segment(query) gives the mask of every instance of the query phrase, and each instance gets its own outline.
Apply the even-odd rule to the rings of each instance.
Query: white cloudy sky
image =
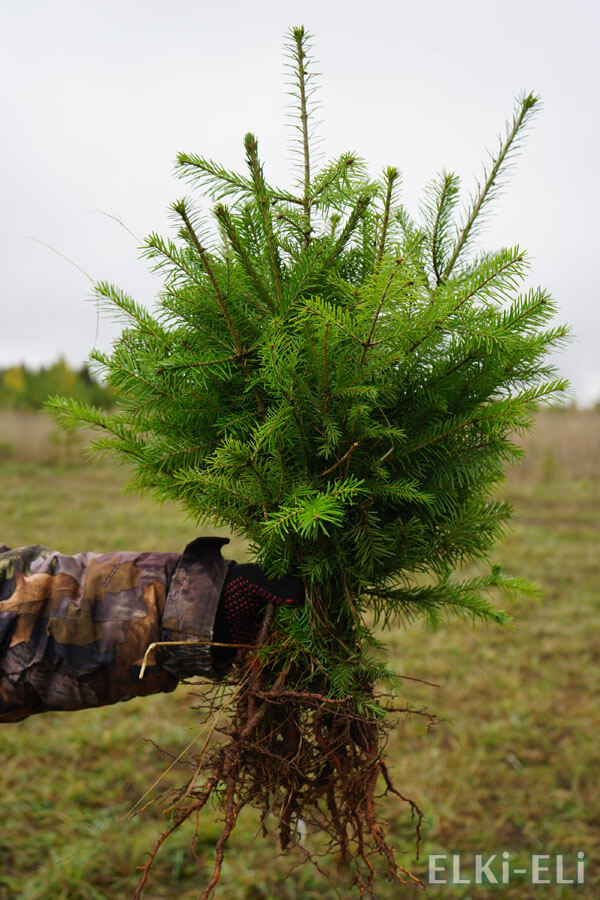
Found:
[[[109,279],[148,305],[161,285],[139,257],[139,241],[110,217],[120,218],[139,240],[150,231],[168,232],[167,205],[189,189],[174,179],[173,163],[177,150],[196,151],[233,167],[242,166],[241,136],[250,129],[258,135],[268,177],[285,184],[289,168],[282,63],[282,39],[289,26],[303,24],[313,33],[322,81],[324,153],[328,157],[350,148],[365,157],[374,173],[388,163],[402,169],[406,203],[416,213],[423,185],[443,166],[459,173],[469,189],[522,89],[542,94],[544,105],[482,242],[486,248],[518,243],[530,252],[535,280],[551,290],[576,338],[557,358],[561,371],[571,379],[579,403],[600,400],[600,322],[597,272],[600,120],[598,112],[600,6],[592,0],[464,0],[315,2],[215,0],[0,0],[0,192],[3,214],[0,223],[0,367],[21,361],[39,365],[62,354],[75,364],[84,360],[94,344],[105,349],[116,334],[116,325],[97,316],[89,282],[79,270],[38,242],[49,243],[96,279]]]

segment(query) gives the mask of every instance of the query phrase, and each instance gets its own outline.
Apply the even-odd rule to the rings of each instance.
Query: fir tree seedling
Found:
[[[451,614],[502,623],[509,617],[492,603],[490,590],[509,597],[532,586],[493,567],[486,575],[460,576],[465,565],[486,560],[510,520],[511,506],[495,496],[507,466],[520,455],[517,436],[531,426],[537,404],[561,396],[567,386],[547,357],[567,336],[567,328],[549,324],[557,308],[545,289],[522,290],[529,263],[520,247],[474,253],[474,239],[539,102],[533,94],[523,94],[475,193],[461,208],[459,177],[443,170],[427,188],[420,220],[413,220],[400,200],[400,172],[391,166],[374,180],[357,154],[347,152],[317,170],[312,155],[314,74],[307,31],[294,27],[287,42],[293,82],[299,167],[292,188],[269,184],[255,135],[244,136],[246,169],[239,174],[195,153],[178,154],[178,175],[213,204],[208,220],[195,200],[182,197],[171,206],[178,233],[173,240],[151,233],[143,249],[165,282],[153,314],[107,282],[97,284],[97,295],[127,323],[109,354],[91,354],[121,401],[113,414],[61,398],[52,405],[66,426],[93,425],[104,431],[94,447],[129,460],[134,488],[180,502],[199,522],[223,525],[248,538],[253,559],[272,577],[294,574],[304,578],[308,600],[303,608],[267,612],[257,652],[238,658],[236,686],[229,702],[228,740],[207,751],[176,804],[175,828],[215,796],[224,811],[214,873],[202,896],[209,897],[219,878],[226,843],[245,804],[260,809],[265,824],[274,819],[282,848],[302,843],[295,824],[300,820],[324,830],[362,894],[372,892],[378,871],[408,881],[416,879],[395,860],[374,806],[377,781],[396,794],[383,756],[390,715],[377,692],[380,683],[395,684],[376,632],[420,617],[435,625]]]

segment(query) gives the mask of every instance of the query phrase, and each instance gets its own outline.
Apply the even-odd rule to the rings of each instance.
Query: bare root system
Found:
[[[415,822],[417,856],[423,815],[418,805],[395,788],[383,755],[390,726],[387,722],[358,712],[353,698],[333,699],[323,695],[286,688],[281,674],[267,690],[264,686],[265,669],[255,660],[247,663],[224,717],[224,706],[217,710],[209,694],[203,695],[200,708],[212,721],[204,750],[190,762],[194,767],[190,778],[171,803],[172,825],[159,837],[143,869],[133,900],[139,900],[158,849],[176,829],[207,806],[219,808],[223,827],[216,843],[214,869],[200,900],[210,900],[219,881],[227,844],[242,810],[248,806],[260,810],[263,833],[273,823],[282,853],[295,847],[322,871],[316,857],[324,853],[336,855],[349,881],[355,885],[358,897],[373,897],[376,878],[386,877],[425,888],[420,880],[396,860],[395,851],[386,838],[385,824],[377,814],[378,784],[384,794],[393,794],[406,804]],[[313,828],[326,837],[326,849],[318,854],[308,846]],[[191,842],[194,848],[198,823]]]

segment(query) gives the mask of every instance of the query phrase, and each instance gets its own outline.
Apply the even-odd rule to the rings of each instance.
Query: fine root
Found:
[[[420,879],[396,861],[395,853],[386,836],[384,823],[377,814],[376,786],[382,782],[385,794],[393,794],[406,804],[415,820],[417,856],[423,815],[417,804],[394,787],[384,755],[390,724],[357,711],[353,698],[334,699],[315,692],[304,692],[284,687],[284,675],[280,675],[268,689],[264,685],[265,669],[255,659],[246,665],[225,725],[217,725],[220,711],[206,693],[199,708],[212,716],[211,734],[219,733],[222,741],[188,762],[193,774],[171,802],[172,824],[158,839],[144,867],[133,900],[139,899],[160,846],[177,828],[212,802],[221,810],[222,829],[217,841],[213,873],[200,896],[202,900],[209,900],[219,880],[227,843],[244,806],[260,810],[263,833],[269,822],[273,823],[283,853],[295,845],[306,859],[317,865],[315,855],[308,849],[304,835],[314,829],[327,837],[327,852],[337,855],[361,897],[373,897],[376,877],[386,877],[425,888]],[[199,829],[196,821],[193,843]]]

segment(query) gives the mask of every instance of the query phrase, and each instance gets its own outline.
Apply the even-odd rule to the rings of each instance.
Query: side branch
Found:
[[[230,315],[223,295],[209,260],[206,250],[200,241],[195,231],[187,213],[184,202],[182,201],[174,205],[175,211],[179,214],[187,229],[194,246],[198,253],[205,269],[208,275],[216,295],[218,305],[224,317],[230,332],[236,348],[237,354],[241,356],[244,351],[241,339],[234,325]]]
[[[245,147],[247,155],[247,162],[251,172],[264,228],[276,296],[280,309],[282,305],[283,295],[281,277],[280,264],[270,211],[270,203],[261,165],[258,158],[258,148],[256,138],[250,133],[245,136]]]
[[[324,264],[324,269],[328,268],[342,251],[344,249],[361,218],[371,201],[371,197],[363,193],[360,197],[350,215],[341,233]]]
[[[318,477],[321,478],[326,476],[330,474],[334,471],[340,466],[348,459],[358,446],[358,442],[354,441],[343,457],[342,457],[334,464],[329,468],[323,472],[319,473]]]
[[[381,299],[372,320],[368,336],[363,343],[363,349],[359,365],[359,372],[362,368],[367,352],[373,345],[371,341],[374,331],[390,287],[398,272],[403,260],[399,257],[396,261],[396,266],[390,275],[383,291]]]
[[[385,171],[387,184],[386,197],[384,207],[384,214],[377,258],[377,268],[379,268],[383,257],[389,224],[390,214],[394,183],[398,177],[398,169],[391,167]]]
[[[452,182],[452,174],[446,174],[437,209],[432,235],[432,262],[436,279],[436,283],[440,284],[444,277],[440,271],[438,253],[441,242],[442,218],[447,199]]]
[[[516,264],[523,262],[526,255],[522,252],[506,261],[499,269],[495,270],[482,281],[478,283],[461,298],[444,316],[433,321],[431,327],[421,338],[413,342],[408,349],[408,353],[413,353],[435,330],[439,330],[444,323],[465,304],[495,280]]]
[[[485,182],[474,202],[470,213],[460,234],[453,252],[442,274],[442,280],[447,280],[467,240],[475,222],[483,206],[488,199],[497,177],[508,154],[529,113],[540,99],[530,94],[522,99],[521,107],[514,120],[506,139],[499,152],[492,166]]]
[[[209,260],[205,249],[196,234],[185,208],[185,203],[182,201],[174,205],[175,211],[179,214],[187,228],[191,239],[200,257],[214,289],[218,305],[223,315],[235,345],[237,356],[242,364],[244,374],[248,377],[248,359],[241,338],[232,320],[223,295]],[[255,385],[252,389],[258,408],[261,417],[266,413],[263,401]]]
[[[256,288],[259,295],[266,305],[272,310],[272,303],[267,290],[258,275],[248,256],[230,217],[228,209],[223,204],[219,204],[214,211],[217,218],[224,228],[228,238],[243,266]]]

